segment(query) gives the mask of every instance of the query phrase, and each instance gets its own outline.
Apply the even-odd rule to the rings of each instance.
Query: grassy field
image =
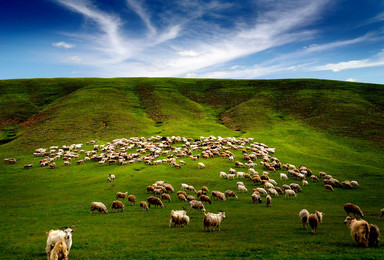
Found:
[[[362,209],[368,222],[375,223],[384,231],[383,220],[378,220],[379,210],[384,207],[383,159],[384,115],[384,86],[317,80],[211,80],[122,78],[118,79],[45,79],[0,81],[1,133],[0,158],[15,157],[19,160],[14,166],[0,161],[0,197],[2,233],[0,240],[0,259],[41,259],[45,257],[46,231],[66,225],[76,225],[70,257],[76,259],[168,259],[205,257],[215,259],[254,258],[282,258],[331,259],[384,258],[384,248],[363,248],[354,246],[349,232],[343,224],[345,216],[343,205],[347,202],[357,203]],[[90,202],[101,201],[109,207],[118,191],[136,195],[138,201],[148,198],[145,187],[160,179],[170,183],[178,190],[182,181],[199,188],[205,184],[211,190],[236,190],[236,181],[219,179],[219,171],[226,171],[235,165],[224,158],[200,159],[208,166],[202,170],[197,169],[197,163],[187,158],[185,166],[178,170],[166,164],[151,166],[141,163],[124,166],[116,165],[99,165],[93,162],[65,167],[62,160],[58,161],[56,169],[36,166],[41,158],[32,155],[35,148],[86,142],[95,139],[104,144],[116,138],[152,135],[170,136],[175,135],[195,138],[212,135],[217,136],[255,137],[255,141],[277,148],[275,156],[282,162],[308,166],[316,174],[323,170],[341,181],[357,180],[362,188],[354,190],[336,189],[334,193],[326,192],[321,184],[310,183],[296,199],[274,198],[270,209],[263,205],[252,205],[250,193],[238,194],[239,201],[214,202],[206,207],[209,212],[225,211],[227,217],[222,224],[222,232],[203,232],[202,214],[195,212],[190,213],[191,221],[188,228],[168,228],[170,211],[188,205],[176,201],[176,194],[171,194],[172,200],[162,209],[151,209],[147,212],[140,212],[138,204],[132,207],[127,205],[125,213],[89,214]],[[319,210],[326,214],[316,236],[302,229],[298,214],[303,207],[312,212]],[[117,175],[115,183],[107,183],[106,179],[109,173]],[[269,174],[281,185],[286,182],[279,181],[278,172]],[[34,163],[33,169],[23,169],[23,164]],[[241,151],[235,151],[236,158],[241,158]],[[91,145],[84,145],[85,150],[93,149]],[[259,164],[256,168],[260,173],[263,169]],[[254,185],[247,181],[248,190]]]

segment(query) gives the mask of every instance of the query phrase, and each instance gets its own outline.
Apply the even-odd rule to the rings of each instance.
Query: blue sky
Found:
[[[0,3],[0,79],[21,78],[82,77],[178,77],[256,79],[297,78],[317,78],[376,83],[384,84],[384,0],[242,0],[237,1],[205,0],[54,0],[7,0]]]

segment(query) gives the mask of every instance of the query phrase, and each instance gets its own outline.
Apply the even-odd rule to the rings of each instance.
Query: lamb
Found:
[[[353,213],[353,214],[356,218],[356,215],[360,216],[362,219],[364,216],[364,215],[360,208],[356,205],[351,203],[347,203],[344,205],[344,209],[346,212],[348,217],[349,215],[349,213]]]
[[[50,254],[49,260],[56,260],[61,259],[68,260],[68,249],[67,245],[64,240],[60,237],[58,242],[55,245]]]
[[[356,218],[355,217],[347,216],[344,222],[345,225],[346,223],[347,228],[351,230],[351,235],[355,242],[356,246],[360,245],[364,245],[366,247],[370,246],[369,245],[369,239],[370,227],[368,223],[364,220],[356,220]]]
[[[221,222],[225,219],[225,212],[221,211],[217,214],[209,213],[204,213],[203,226],[204,231],[206,231],[207,228],[209,232],[210,230],[211,232],[211,227],[212,227],[214,231],[218,227],[220,232],[221,231],[220,226]]]
[[[155,207],[160,206],[162,208],[164,208],[164,206],[161,200],[158,198],[154,196],[151,196],[147,198],[149,209],[151,204],[155,205]]]
[[[253,204],[260,203],[261,205],[262,201],[259,195],[255,193],[253,193],[251,197],[252,198],[252,202]]]
[[[248,192],[248,189],[243,185],[239,185],[238,188],[239,192],[246,192],[244,193]]]
[[[116,196],[116,200],[119,200],[117,199],[122,198],[124,201],[127,196],[128,198],[128,191],[124,193],[122,192],[117,192]]]
[[[308,219],[310,214],[309,214],[308,210],[304,209],[303,209],[299,212],[299,216],[303,225],[303,229],[304,228],[308,230]]]
[[[112,210],[116,210],[121,209],[121,212],[124,212],[124,205],[121,201],[115,200],[117,201],[113,201],[112,205],[111,209],[112,207]]]
[[[165,200],[169,202],[171,201],[171,198],[169,194],[165,193],[163,193],[162,195],[161,193],[161,198],[164,202]]]
[[[99,212],[104,212],[104,214],[107,214],[108,212],[107,207],[101,202],[92,202],[91,205],[90,213],[91,213],[96,210]]]
[[[49,260],[51,255],[51,251],[60,240],[62,240],[65,242],[67,249],[67,253],[69,254],[72,244],[72,232],[73,232],[72,228],[73,226],[69,227],[65,227],[64,226],[65,230],[51,230],[48,232],[46,232],[47,236],[46,250],[47,258]]]
[[[191,208],[190,211],[191,213],[192,211],[192,209],[197,209],[199,211],[205,212],[205,208],[203,203],[200,201],[195,200],[191,200],[189,203]]]
[[[380,231],[378,226],[374,224],[370,224],[369,242],[368,243],[370,247],[375,246],[379,246],[380,240]]]
[[[142,211],[147,210],[148,210],[148,206],[147,202],[143,201],[141,201],[140,204],[140,208],[144,210]]]
[[[268,195],[266,197],[266,206],[269,207],[271,203],[272,198],[270,197],[272,196]]]
[[[176,211],[172,210],[170,214],[169,228],[171,228],[172,223],[175,223],[175,226],[179,225],[180,227],[181,225],[182,219],[186,214],[187,213],[186,210],[180,210]]]
[[[295,191],[287,189],[286,191],[285,189],[285,198],[294,197],[296,197],[297,196],[295,192]]]
[[[238,198],[236,194],[234,192],[230,190],[226,190],[225,193],[226,198],[230,197],[234,197],[237,201],[238,199]]]
[[[131,194],[131,195],[128,196],[128,201],[132,204],[130,205],[134,206],[136,201],[136,197],[135,196]]]
[[[323,213],[318,211],[316,211],[315,214],[310,214],[308,218],[308,223],[312,230],[312,232],[315,236],[319,223],[323,223],[322,222]]]
[[[200,201],[204,202],[208,202],[211,206],[211,201],[209,197],[209,196],[202,194],[200,197]]]

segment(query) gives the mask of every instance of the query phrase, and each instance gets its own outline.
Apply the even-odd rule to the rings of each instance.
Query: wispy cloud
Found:
[[[52,46],[60,48],[67,48],[65,49],[73,48],[74,46],[73,44],[67,43],[62,41],[60,42],[52,43]]]

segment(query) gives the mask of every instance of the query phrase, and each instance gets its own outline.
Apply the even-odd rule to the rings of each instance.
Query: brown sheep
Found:
[[[208,191],[209,193],[209,190],[206,186],[202,186],[201,190],[206,194]]]
[[[209,197],[209,196],[203,194],[203,195],[200,196],[200,201],[204,202],[208,202],[211,206],[211,201]]]
[[[147,193],[153,193],[154,191],[154,187],[152,186],[147,186],[146,190],[147,188]]]
[[[124,201],[127,196],[128,198],[128,191],[124,193],[120,192],[117,192],[116,196],[116,200],[120,199],[118,198],[123,198]]]
[[[323,213],[318,211],[316,211],[315,214],[310,214],[308,218],[308,223],[312,230],[312,232],[315,236],[319,223],[323,223],[322,222]]]
[[[149,209],[151,204],[155,205],[155,207],[160,206],[162,208],[164,208],[164,206],[161,200],[158,198],[154,196],[149,197],[147,198]]]
[[[185,201],[187,201],[187,199],[185,195],[181,193],[179,194],[178,195],[178,202]]]
[[[230,197],[234,197],[237,201],[238,199],[238,198],[236,194],[234,192],[230,190],[226,190],[225,193],[226,198]]]
[[[142,211],[147,210],[148,210],[148,206],[147,202],[143,201],[141,201],[140,204],[140,208],[144,210]]]
[[[121,209],[121,212],[124,212],[124,205],[121,201],[115,200],[117,201],[113,201],[111,209],[115,211],[119,209]]]
[[[133,195],[129,195],[128,198],[129,203],[130,202],[132,206],[134,206],[136,201],[136,197]]]
[[[187,197],[187,195],[185,191],[179,191],[178,190],[177,195],[182,194],[186,197]]]
[[[380,231],[378,226],[374,224],[370,224],[369,242],[368,243],[370,247],[375,246],[379,246],[380,240]]]
[[[163,193],[162,195],[161,193],[161,198],[163,201],[167,201],[170,202],[171,200],[171,198],[169,194],[165,193]]]
[[[200,191],[197,191],[196,196],[199,197],[204,194],[205,194],[202,190],[198,190]]]
[[[69,252],[68,251],[68,247],[64,240],[61,237],[58,242],[55,245],[50,254],[50,260],[56,260],[61,259],[68,260],[68,256]]]
[[[187,201],[189,201],[189,202],[193,200],[195,200],[197,199],[193,196],[189,195],[188,197],[187,195]]]
[[[167,192],[169,192],[173,193],[174,191],[174,189],[172,185],[168,184],[164,186],[166,187],[165,188]]]
[[[348,217],[350,213],[354,213],[353,214],[356,218],[356,214],[360,216],[362,219],[364,216],[364,215],[360,208],[356,205],[351,203],[347,203],[344,205],[344,209],[346,212]]]
[[[328,184],[326,184],[324,185],[325,191],[329,190],[333,192],[334,190],[332,186]]]

